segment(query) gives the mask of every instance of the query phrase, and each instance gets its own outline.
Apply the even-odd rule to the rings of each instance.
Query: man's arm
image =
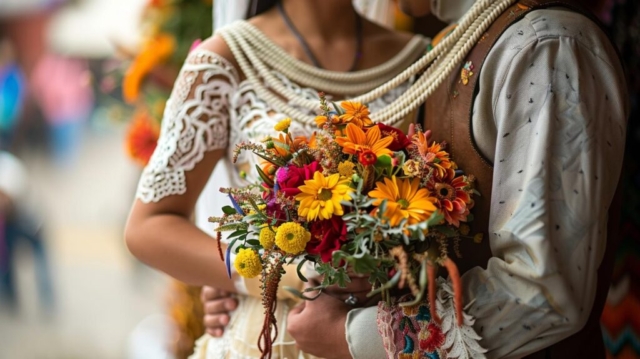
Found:
[[[491,358],[521,357],[554,344],[582,329],[590,314],[596,294],[597,271],[602,261],[606,245],[607,215],[618,181],[621,169],[626,131],[627,99],[619,62],[596,26],[577,14],[562,12],[566,21],[554,21],[550,14],[561,12],[546,11],[526,19],[511,33],[517,37],[519,31],[531,31],[535,39],[520,48],[498,74],[499,85],[480,94],[476,103],[479,117],[487,114],[486,104],[490,103],[496,134],[494,162],[494,178],[489,235],[493,255],[486,269],[474,268],[463,276],[465,302],[475,301],[468,312],[476,318],[475,328],[485,340],[480,343],[490,351],[486,355]],[[582,28],[573,28],[576,36],[569,30],[578,18],[583,20]]]
[[[533,12],[505,33],[503,38],[531,38],[517,47],[511,40],[503,41],[503,48],[494,49],[481,73],[480,90],[474,110],[474,136],[492,137],[492,143],[478,144],[494,159],[495,167],[489,239],[494,256],[486,269],[474,268],[462,277],[466,303],[476,301],[467,312],[476,318],[475,329],[485,339],[479,343],[487,348],[489,358],[517,358],[554,344],[580,330],[589,316],[595,295],[597,271],[603,257],[606,241],[607,210],[613,196],[620,172],[624,147],[627,110],[626,92],[618,59],[595,24],[576,14],[562,13],[570,20],[562,24],[545,17],[556,10]],[[350,312],[347,324],[347,338],[355,358],[371,358],[371,352],[381,353],[376,358],[384,358],[381,339],[363,341],[362,329],[375,325],[376,307]]]

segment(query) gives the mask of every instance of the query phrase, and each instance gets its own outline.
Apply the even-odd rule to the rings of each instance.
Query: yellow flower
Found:
[[[242,276],[248,278],[252,278],[257,276],[261,273],[262,269],[262,264],[259,256],[257,252],[252,249],[240,249],[236,257],[234,262],[234,266],[237,272]]]
[[[345,153],[354,155],[367,150],[371,151],[378,157],[385,155],[389,155],[393,152],[387,148],[393,141],[393,139],[390,135],[383,138],[380,130],[378,126],[371,127],[366,133],[356,125],[348,124],[345,130],[346,137],[337,137],[336,142],[343,148],[343,152]]]
[[[340,119],[346,122],[352,123],[360,128],[372,126],[373,124],[372,120],[368,117],[370,113],[368,107],[358,102],[346,101],[341,102],[341,107],[345,110],[344,114],[340,116]]]
[[[275,130],[278,131],[284,132],[287,131],[291,124],[291,119],[289,118],[285,118],[277,123],[274,127]]]
[[[326,177],[319,171],[314,173],[314,178],[311,180],[305,180],[305,184],[298,188],[302,191],[296,196],[296,200],[300,201],[298,212],[299,216],[306,217],[309,222],[318,219],[330,219],[334,214],[340,216],[344,214],[341,201],[351,199],[350,193],[352,190],[348,185],[350,179],[340,179],[340,174],[334,174]]]
[[[276,235],[274,231],[275,227],[273,229],[268,227],[269,226],[264,226],[261,230],[259,234],[259,241],[263,248],[268,249],[272,249],[274,245],[275,241],[275,235]]]
[[[412,159],[411,159],[409,160],[408,160],[404,163],[402,168],[405,175],[410,177],[414,177],[420,174],[419,162],[416,161]]]
[[[341,162],[338,166],[338,171],[340,175],[340,176],[349,178],[350,177],[354,174],[354,169],[355,165],[353,162],[347,161],[343,161],[345,162]]]
[[[380,206],[383,200],[387,200],[384,216],[388,219],[391,226],[398,226],[403,219],[407,219],[409,225],[419,223],[429,219],[432,214],[436,211],[435,203],[435,198],[431,197],[429,191],[424,188],[419,188],[420,178],[414,178],[413,180],[405,179],[398,179],[394,176],[390,179],[384,177],[384,183],[378,181],[374,190],[370,191],[368,195],[377,200],[372,204],[376,207]],[[377,211],[377,207],[373,213],[374,216]]]
[[[299,224],[294,222],[287,222],[278,227],[275,237],[275,244],[284,251],[289,254],[298,254],[304,250],[312,235],[303,227]]]

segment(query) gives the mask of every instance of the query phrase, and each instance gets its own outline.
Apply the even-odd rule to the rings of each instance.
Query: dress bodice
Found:
[[[221,215],[221,207],[227,204],[228,199],[219,193],[220,187],[241,187],[258,179],[254,167],[258,162],[257,156],[247,152],[241,153],[233,164],[234,150],[240,142],[258,142],[268,136],[275,134],[274,125],[287,116],[275,110],[269,103],[259,96],[252,81],[241,78],[239,72],[231,62],[218,54],[205,50],[196,50],[189,55],[179,74],[165,109],[158,146],[141,176],[136,197],[145,203],[156,202],[169,195],[181,195],[186,193],[186,173],[196,167],[208,151],[224,150],[225,156],[219,161],[201,195],[196,208],[196,225],[213,235],[212,227],[207,221],[208,217]],[[318,90],[293,81],[274,70],[272,74],[287,88],[298,96],[319,101]],[[411,85],[409,81],[368,104],[373,112],[396,100]],[[309,136],[316,128],[293,119],[290,131],[294,136]],[[240,171],[246,172],[246,178],[241,178]],[[344,94],[345,97],[358,94]]]

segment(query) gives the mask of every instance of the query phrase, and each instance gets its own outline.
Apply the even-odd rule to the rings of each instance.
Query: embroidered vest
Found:
[[[472,211],[475,217],[471,224],[471,234],[483,233],[483,241],[479,244],[468,241],[462,241],[459,246],[462,257],[456,262],[462,274],[474,266],[486,267],[491,254],[488,231],[493,175],[493,164],[479,152],[473,138],[472,127],[472,115],[473,105],[483,64],[492,47],[508,27],[521,19],[530,11],[553,7],[563,7],[580,13],[598,23],[594,16],[582,8],[579,1],[565,0],[522,0],[507,9],[491,26],[482,38],[469,53],[465,62],[439,88],[426,102],[424,124],[424,128],[432,130],[434,141],[446,141],[452,157],[464,172],[476,176],[475,187],[482,195],[475,198],[475,205]],[[614,251],[617,246],[620,205],[620,185],[610,208],[606,250],[604,258],[598,270],[598,283],[595,301],[588,321],[581,331],[552,346],[531,355],[526,358],[605,358],[605,352],[599,320],[607,295],[612,273]],[[474,71],[474,76],[465,76],[469,71]]]

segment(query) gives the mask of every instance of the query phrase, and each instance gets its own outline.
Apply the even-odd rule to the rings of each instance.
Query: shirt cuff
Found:
[[[386,359],[385,350],[382,341],[382,339],[377,330],[377,313],[378,309],[377,306],[350,310],[348,314],[345,326],[346,338],[351,356],[355,359]]]

